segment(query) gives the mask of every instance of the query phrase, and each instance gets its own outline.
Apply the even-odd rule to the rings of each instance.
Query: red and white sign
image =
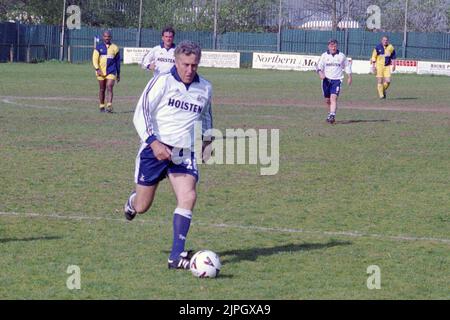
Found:
[[[399,73],[417,73],[418,61],[412,60],[396,60],[396,72]]]

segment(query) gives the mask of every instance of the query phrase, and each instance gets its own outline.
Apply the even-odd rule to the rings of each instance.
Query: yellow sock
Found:
[[[100,109],[105,108],[105,104],[100,104],[99,107]]]
[[[384,91],[386,91],[390,85],[390,83],[389,82],[385,82],[383,85]]]
[[[384,88],[383,84],[377,84],[377,90],[380,98],[384,97]]]

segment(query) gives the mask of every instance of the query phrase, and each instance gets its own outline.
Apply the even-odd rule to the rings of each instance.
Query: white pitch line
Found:
[[[339,236],[357,238],[375,238],[383,240],[398,241],[421,241],[438,242],[448,244],[450,244],[450,239],[430,237],[421,237],[405,235],[399,235],[395,236],[379,234],[374,234],[357,231],[329,231],[309,230],[289,228],[276,228],[246,225],[226,224],[222,223],[216,224],[200,222],[193,222],[192,225],[197,225],[207,227],[221,228],[240,229],[250,231],[272,232],[310,234],[326,236]],[[83,220],[92,221],[112,221],[124,223],[131,223],[121,218],[93,217],[89,216],[71,215],[70,216],[58,214],[21,213],[13,212],[0,212],[0,216],[13,216],[20,217],[43,218],[59,219],[64,220],[74,220],[79,221]],[[135,221],[142,224],[150,223],[148,224],[160,224],[160,221],[139,219]]]
[[[42,109],[56,110],[67,111],[71,109],[60,107],[44,106],[34,105],[24,104],[13,101],[11,101],[8,99],[2,99],[1,101],[6,104],[8,104],[23,107],[31,108]]]

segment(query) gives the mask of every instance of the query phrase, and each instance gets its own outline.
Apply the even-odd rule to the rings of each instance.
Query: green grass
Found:
[[[91,66],[54,63],[36,64],[2,64],[0,78],[0,266],[0,298],[9,299],[259,299],[450,299],[450,293],[450,162],[450,78],[395,74],[388,101],[377,101],[374,76],[355,75],[353,87],[342,90],[337,126],[326,125],[319,79],[312,73],[278,71],[201,69],[200,73],[213,83],[215,126],[223,131],[227,128],[280,128],[280,170],[276,176],[261,176],[257,165],[202,165],[198,199],[187,243],[188,248],[214,250],[220,255],[223,265],[221,276],[213,280],[196,279],[186,272],[167,270],[166,262],[172,238],[171,223],[175,200],[167,181],[162,182],[152,209],[129,224],[123,221],[122,206],[133,187],[134,163],[139,141],[132,123],[132,112],[149,76],[136,66],[124,66],[122,80],[115,88],[115,114],[105,115],[97,112],[97,85]],[[81,290],[69,291],[66,286],[68,265],[78,265],[81,269]],[[377,264],[381,270],[381,290],[368,290],[366,268]]]

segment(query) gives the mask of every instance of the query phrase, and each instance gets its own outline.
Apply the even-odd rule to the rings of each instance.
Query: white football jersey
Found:
[[[171,48],[167,49],[164,46],[162,42],[160,45],[154,47],[144,56],[142,60],[141,65],[143,69],[147,69],[153,63],[155,64],[154,75],[156,75],[160,73],[169,72],[175,63],[174,50],[175,52],[175,45],[173,44]]]
[[[212,88],[210,82],[197,75],[194,80],[190,85],[185,85],[181,80],[174,66],[170,72],[156,75],[149,81],[140,98],[135,110],[133,122],[136,129],[143,143],[146,143],[148,138],[153,135],[158,141],[171,146],[181,148],[194,148],[194,134],[196,121],[202,121],[202,133],[212,128],[212,112],[211,108]]]
[[[317,71],[322,71],[325,73],[325,77],[331,80],[342,80],[344,77],[344,71],[348,74],[352,74],[351,65],[344,53],[337,51],[334,55],[328,52],[328,51],[323,53],[320,58],[317,67]]]

